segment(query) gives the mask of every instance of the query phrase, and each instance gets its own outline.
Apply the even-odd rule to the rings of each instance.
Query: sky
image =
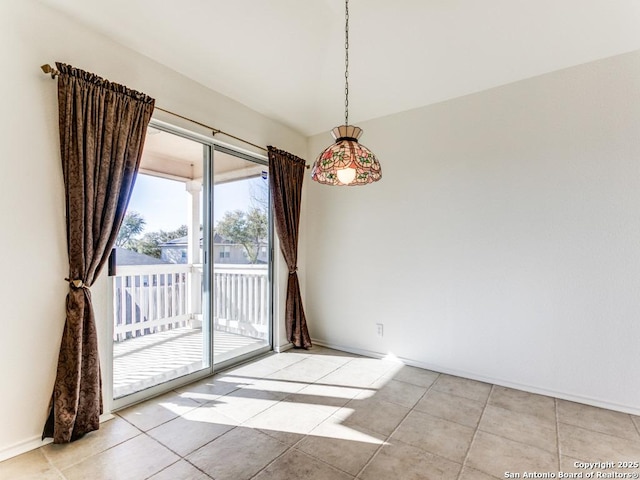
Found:
[[[135,186],[128,207],[128,212],[135,211],[141,214],[146,222],[144,233],[161,230],[169,231],[177,229],[179,226],[187,224],[188,204],[190,197],[185,188],[185,182],[165,179],[143,174],[138,174]],[[214,186],[214,223],[222,217],[226,211],[239,210],[248,210],[252,205],[252,193],[258,191],[266,184],[267,180],[260,178],[219,184]]]

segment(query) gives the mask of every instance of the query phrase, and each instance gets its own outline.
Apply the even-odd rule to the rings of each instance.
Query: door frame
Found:
[[[224,143],[164,121],[152,118],[148,126],[203,144],[203,192],[209,192],[203,195],[203,226],[204,230],[203,241],[203,281],[205,282],[204,295],[210,297],[206,301],[203,296],[203,328],[206,321],[209,332],[208,354],[209,358],[209,367],[148,388],[117,399],[113,399],[113,294],[113,283],[105,270],[103,275],[107,278],[108,296],[107,320],[103,331],[106,335],[108,347],[103,357],[107,368],[102,368],[103,382],[103,393],[105,412],[101,418],[105,420],[111,417],[110,413],[163,394],[212,375],[216,372],[261,356],[273,351],[274,341],[275,279],[274,275],[275,265],[273,256],[275,237],[274,233],[271,200],[269,195],[268,220],[268,247],[269,283],[268,296],[269,300],[268,313],[269,330],[268,345],[226,361],[214,364],[213,308],[210,304],[210,298],[214,267],[212,249],[213,194],[214,182],[213,163],[216,150],[268,167],[268,160],[266,156]]]

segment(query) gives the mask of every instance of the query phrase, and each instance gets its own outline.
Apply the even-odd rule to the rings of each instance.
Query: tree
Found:
[[[257,263],[260,251],[262,246],[266,245],[268,233],[268,222],[266,213],[261,208],[252,208],[247,212],[241,210],[227,211],[217,225],[216,230],[218,234],[232,242],[243,246],[251,263]]]
[[[157,258],[161,258],[161,251],[160,244],[182,237],[187,236],[188,230],[186,225],[182,225],[178,229],[171,231],[160,230],[156,232],[147,232],[142,238],[136,242],[136,250],[137,252]]]
[[[250,203],[253,208],[257,208],[266,213],[268,211],[269,203],[269,187],[268,180],[260,177],[250,179],[248,185],[249,187]]]
[[[122,247],[131,250],[135,248],[136,241],[135,237],[141,233],[144,229],[146,222],[140,213],[134,211],[126,213],[121,226],[119,230],[115,244],[118,247]]]

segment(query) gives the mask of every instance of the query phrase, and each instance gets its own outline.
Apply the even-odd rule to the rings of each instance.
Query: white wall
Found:
[[[262,145],[272,144],[300,155],[307,153],[306,139],[295,132],[142,56],[114,43],[50,9],[31,0],[3,0],[0,4],[0,64],[4,68],[0,80],[4,95],[0,116],[0,215],[2,230],[0,237],[0,265],[3,281],[0,298],[3,311],[0,343],[0,459],[34,445],[41,434],[52,389],[64,317],[67,268],[63,187],[59,154],[57,118],[56,82],[41,73],[38,66],[58,60],[98,74],[111,80],[145,92],[155,98],[158,106],[198,120]],[[92,289],[100,331],[105,332],[108,320],[108,280],[103,276]],[[206,135],[210,132],[159,113],[158,118]],[[102,335],[100,341],[103,352],[109,347],[110,339]]]
[[[382,160],[382,182],[365,187],[339,188],[311,183],[308,189],[307,247],[307,312],[313,339],[352,350],[395,355],[428,368],[640,414],[640,130],[640,51],[537,77],[451,101],[359,124],[365,130],[361,140]],[[331,142],[327,134],[311,138],[308,158],[312,158]],[[375,324],[384,323],[384,337],[377,338]]]

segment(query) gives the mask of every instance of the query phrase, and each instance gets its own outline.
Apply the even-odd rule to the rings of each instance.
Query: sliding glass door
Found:
[[[271,288],[270,283],[271,225],[269,213],[269,190],[267,165],[232,151],[216,147],[213,158],[213,233],[213,279],[212,284],[213,306],[214,365],[223,364],[259,351],[271,349]]]
[[[115,408],[131,403],[197,377],[212,373],[214,366],[225,365],[271,348],[271,293],[270,270],[271,235],[267,167],[264,160],[224,148],[153,122],[148,130],[140,170],[111,261],[113,296],[113,395]]]
[[[118,399],[194,373],[209,369],[211,365],[211,329],[208,321],[210,281],[203,268],[203,254],[210,242],[208,217],[209,189],[206,180],[210,167],[209,145],[150,126],[147,135],[140,170],[114,251],[113,296],[114,323],[113,330],[113,397]]]

